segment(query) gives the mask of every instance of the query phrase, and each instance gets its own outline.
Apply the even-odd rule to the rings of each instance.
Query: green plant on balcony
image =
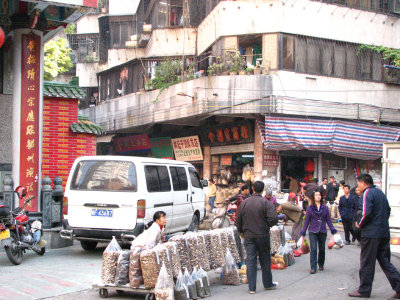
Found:
[[[154,78],[147,82],[146,82],[145,86],[145,90],[160,89],[160,90],[154,102],[157,102],[161,93],[167,88],[177,83],[181,82],[180,76],[181,70],[181,64],[177,61],[169,60],[169,59],[163,62],[162,62],[157,66]]]
[[[400,67],[400,49],[395,49],[382,46],[369,45],[363,44],[364,45],[360,45],[358,50],[356,54],[358,55],[360,54],[362,50],[367,50],[376,52],[383,55],[382,58],[384,60],[388,60],[395,65],[395,66]]]

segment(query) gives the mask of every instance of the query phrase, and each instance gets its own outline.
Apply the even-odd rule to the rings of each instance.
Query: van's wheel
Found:
[[[124,293],[124,291],[122,290],[116,290],[118,296],[122,296]]]
[[[85,251],[94,251],[96,248],[98,243],[93,241],[88,241],[82,240],[81,242],[80,240],[81,246]]]
[[[188,229],[188,231],[197,232],[199,229],[199,218],[196,214],[194,215],[193,216],[192,221]]]

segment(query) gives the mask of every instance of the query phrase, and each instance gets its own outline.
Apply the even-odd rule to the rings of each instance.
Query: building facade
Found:
[[[398,3],[394,1],[319,1],[303,0],[291,1],[255,0],[249,1],[183,0],[143,1],[137,3],[134,13],[119,17],[119,22],[110,15],[98,18],[99,40],[105,35],[110,42],[101,44],[107,46],[107,60],[102,69],[84,80],[97,80],[98,98],[94,106],[81,109],[83,114],[102,126],[106,136],[100,140],[99,153],[115,153],[125,155],[154,155],[151,147],[145,151],[135,144],[135,136],[146,135],[151,139],[172,139],[168,147],[173,149],[175,159],[181,148],[191,157],[182,158],[193,162],[204,178],[215,177],[220,184],[239,179],[262,179],[276,190],[282,190],[285,175],[308,179],[335,176],[354,186],[357,172],[369,171],[379,186],[381,179],[380,149],[383,142],[398,140],[400,131],[399,80],[392,62],[372,46],[400,49],[400,24]],[[316,126],[328,121],[331,131],[324,133],[324,144],[318,144],[318,134],[306,133],[307,143],[295,139],[301,135],[285,118],[294,118],[306,126]],[[340,139],[358,139],[358,147],[367,149],[362,153],[353,154],[342,149],[349,149],[340,143]],[[286,128],[285,137],[281,135],[274,136],[276,144],[271,143],[272,118]],[[352,127],[369,131],[373,138],[350,134]],[[197,151],[192,137],[198,137],[202,156],[190,156]],[[131,143],[127,148],[118,146],[120,137]],[[346,130],[338,132],[334,130],[344,125]],[[123,48],[127,54],[115,56]],[[170,81],[165,81],[165,74],[171,74]],[[115,2],[109,0],[110,13]]]

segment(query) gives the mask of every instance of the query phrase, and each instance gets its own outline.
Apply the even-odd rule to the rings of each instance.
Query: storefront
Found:
[[[287,188],[285,180],[286,174],[298,179],[304,179],[308,181],[318,178],[320,183],[323,178],[335,177],[337,181],[343,180],[352,187],[356,185],[356,176],[367,171],[372,176],[376,185],[380,186],[382,174],[381,168],[382,146],[383,142],[393,142],[398,140],[400,136],[400,128],[395,127],[358,122],[309,118],[274,116],[265,116],[265,122],[258,122],[258,127],[265,150],[277,153],[279,163],[277,164],[276,171],[280,189]]]
[[[223,124],[204,130],[201,135],[201,140],[204,147],[204,152],[208,154],[209,158],[205,158],[203,163],[204,175],[207,174],[206,178],[213,178],[218,185],[229,185],[241,180],[250,180],[254,181],[254,162],[255,152],[253,123],[250,121],[244,121],[240,122]]]

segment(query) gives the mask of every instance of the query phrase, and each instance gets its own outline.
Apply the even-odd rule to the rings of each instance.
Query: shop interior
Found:
[[[213,155],[211,159],[212,159],[212,176],[216,184],[222,186],[227,186],[235,183],[241,179],[245,181],[254,180],[254,153],[240,153],[236,154],[229,154]]]
[[[281,181],[282,185],[281,187],[282,191],[289,190],[289,180],[286,179],[286,174],[298,180],[303,179],[307,182],[311,182],[316,174],[316,158],[309,157],[295,156],[287,156],[281,155]]]

